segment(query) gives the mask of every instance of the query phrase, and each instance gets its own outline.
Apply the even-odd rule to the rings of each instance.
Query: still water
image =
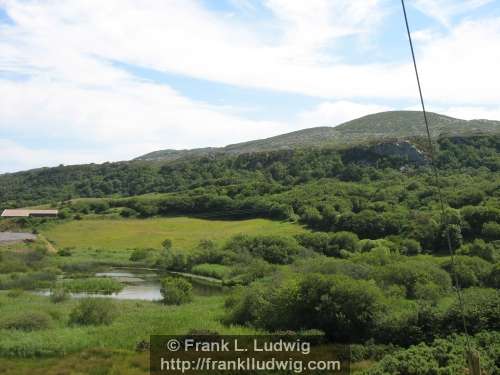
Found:
[[[160,291],[161,287],[160,280],[161,276],[156,271],[130,268],[117,268],[104,272],[96,273],[95,277],[110,277],[124,284],[124,288],[120,292],[111,294],[110,295],[89,293],[71,293],[72,297],[77,298],[90,297],[103,297],[122,300],[141,300],[154,301],[161,300],[162,296]],[[184,275],[175,274],[176,277],[184,277],[192,283],[193,287],[193,293],[198,296],[205,296],[218,295],[224,293],[225,289],[219,284],[211,282],[207,279],[199,279],[194,275],[182,274]],[[49,295],[50,291],[44,291],[36,294]]]

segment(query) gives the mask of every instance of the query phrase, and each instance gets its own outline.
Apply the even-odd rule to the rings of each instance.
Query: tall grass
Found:
[[[55,356],[82,351],[91,348],[102,347],[112,350],[117,349],[134,350],[137,343],[143,340],[148,341],[151,334],[185,334],[192,329],[216,331],[222,334],[251,334],[257,332],[251,329],[240,327],[228,327],[222,324],[220,320],[223,313],[224,296],[200,297],[195,297],[193,302],[179,306],[168,306],[158,303],[143,301],[115,301],[120,314],[110,325],[102,326],[72,326],[68,324],[69,316],[71,312],[78,303],[78,299],[72,299],[55,305],[46,297],[31,295],[27,293],[15,299],[9,299],[4,293],[0,293],[0,304],[3,314],[10,315],[25,310],[45,312],[54,318],[51,329],[28,332],[10,329],[0,329],[0,357],[14,357]]]
[[[111,278],[101,277],[90,277],[92,278],[72,279],[68,279],[62,280],[56,284],[57,286],[66,290],[72,293],[92,293],[111,294],[119,292],[123,289],[124,285],[116,280]]]

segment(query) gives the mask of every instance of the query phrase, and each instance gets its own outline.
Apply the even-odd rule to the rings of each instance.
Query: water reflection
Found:
[[[89,293],[71,293],[72,297],[77,298],[90,297],[103,297],[121,300],[135,300],[158,301],[162,299],[160,278],[163,277],[154,271],[149,270],[126,268],[128,269],[116,268],[105,272],[100,272],[95,274],[96,277],[110,277],[124,284],[124,288],[119,292],[108,295]],[[198,296],[211,296],[221,294],[225,292],[225,288],[218,284],[211,282],[207,279],[197,279],[195,275],[171,273],[174,277],[184,277],[192,283],[193,287],[193,293]],[[36,293],[42,295],[50,295],[50,291],[45,291]]]

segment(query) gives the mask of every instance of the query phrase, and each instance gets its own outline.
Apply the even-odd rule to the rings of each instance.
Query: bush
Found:
[[[464,356],[465,347],[465,339],[461,336],[452,336],[446,339],[437,339],[430,345],[422,343],[404,350],[400,350],[392,354],[386,356],[372,368],[361,373],[364,375],[381,375],[392,374],[407,375],[468,374],[467,367]],[[481,360],[481,367],[485,374],[498,374],[500,369],[498,362],[498,353],[499,349],[498,344],[500,338],[498,332],[482,333],[475,336],[472,341],[472,345],[479,351]]]
[[[224,283],[226,285],[247,285],[258,279],[271,275],[275,270],[276,266],[272,265],[261,259],[252,259],[247,262],[242,264],[239,264],[238,267],[234,267],[231,273],[230,278],[225,280]]]
[[[0,274],[5,274],[17,272],[27,272],[29,269],[25,263],[22,260],[18,259],[2,259],[2,261],[0,261]]]
[[[374,273],[374,277],[378,279],[383,286],[398,285],[404,287],[406,291],[406,297],[412,299],[434,299],[445,294],[451,290],[451,279],[449,275],[435,264],[430,262],[421,261],[411,258],[411,259],[387,265],[377,269]]]
[[[60,249],[57,253],[58,255],[63,257],[67,257],[72,255],[71,249],[69,248],[62,248],[64,249]]]
[[[188,270],[191,265],[190,263],[190,259],[185,251],[181,250],[173,249],[165,249],[162,254],[160,258],[157,262],[157,265],[166,270],[173,271],[180,271],[180,272]]]
[[[125,207],[126,208],[122,208],[121,212],[120,210],[120,215],[125,218],[129,218],[138,216],[139,215],[138,212],[131,208]]]
[[[123,288],[123,284],[116,280],[112,278],[104,277],[88,277],[90,278],[74,279],[66,279],[62,281],[59,285],[61,287],[72,293],[97,293],[110,294],[120,292]]]
[[[500,240],[500,223],[494,222],[488,222],[483,225],[482,230],[482,235],[486,238],[492,240]]]
[[[52,283],[56,280],[57,276],[57,272],[53,270],[49,270],[45,271],[33,272],[21,274],[12,274],[10,278],[6,280],[2,280],[0,287],[2,289],[13,289],[34,290],[38,288],[46,288],[50,287]]]
[[[224,279],[228,277],[231,271],[230,267],[224,265],[216,264],[203,263],[195,266],[191,268],[191,273],[204,276],[220,279]]]
[[[305,276],[291,275],[273,279],[265,283],[257,283],[246,289],[241,289],[226,302],[228,313],[227,320],[231,323],[248,324],[271,331],[317,329],[323,331],[327,337],[338,342],[342,342],[368,339],[372,333],[378,317],[385,310],[382,293],[373,282],[352,279],[342,275],[328,275],[310,274]]]
[[[56,288],[51,290],[50,294],[50,298],[51,302],[56,303],[60,303],[65,301],[69,299],[70,295],[65,288]]]
[[[451,261],[446,262],[442,266],[452,277],[454,281],[456,276],[461,287],[466,288],[477,286],[482,286],[486,284],[489,275],[492,269],[492,265],[483,259],[477,257],[457,256],[453,265]]]
[[[472,256],[476,256],[481,258],[487,261],[492,262],[496,259],[496,255],[497,251],[492,243],[487,243],[482,239],[475,239],[473,242],[462,246],[457,252],[458,254]]]
[[[96,298],[87,298],[79,301],[78,305],[71,311],[69,319],[70,324],[75,325],[110,325],[117,316],[117,310],[114,302],[108,299]]]
[[[498,264],[495,264],[490,273],[487,280],[487,284],[488,286],[493,288],[500,289],[500,263],[496,263]]]
[[[357,235],[353,233],[345,231],[334,233],[306,233],[298,235],[296,237],[300,245],[311,250],[330,256],[340,257],[342,250],[349,252],[356,252],[358,248],[359,239]]]
[[[416,255],[420,254],[422,250],[421,245],[419,242],[413,239],[404,239],[401,243],[401,252],[406,255]]]
[[[464,309],[466,325],[470,333],[477,333],[484,330],[500,330],[500,321],[498,318],[500,310],[500,293],[496,289],[476,288],[470,288],[463,291]],[[451,332],[455,332],[463,330],[462,312],[459,302],[455,300],[455,303],[447,310],[443,319],[443,326],[445,331]]]
[[[237,253],[246,252],[254,256],[260,257],[266,261],[273,264],[288,264],[292,262],[294,255],[298,254],[301,248],[295,239],[282,236],[259,236],[237,235],[230,239],[226,245],[225,249]]]
[[[7,296],[10,298],[17,298],[24,294],[24,290],[22,289],[12,289],[7,292]]]
[[[147,259],[149,252],[149,250],[147,249],[135,249],[132,253],[129,259],[131,261],[136,262],[141,261]]]
[[[192,290],[192,286],[190,282],[182,278],[169,277],[162,280],[161,293],[163,297],[163,303],[170,305],[180,305],[189,302],[193,299]]]
[[[8,316],[3,318],[0,322],[0,327],[4,329],[12,329],[26,331],[32,331],[46,329],[50,327],[52,322],[52,318],[44,312],[30,311],[26,311],[24,312],[19,312],[12,316]]]

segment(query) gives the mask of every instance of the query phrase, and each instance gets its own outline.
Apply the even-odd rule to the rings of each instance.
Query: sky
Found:
[[[142,0],[0,0],[0,173],[66,164],[127,160],[155,150],[218,146],[267,137],[314,126],[335,126],[345,121],[380,111],[418,109],[418,95],[400,2],[396,0]],[[500,120],[500,0],[407,0],[407,9],[428,110],[464,119],[484,118]]]

